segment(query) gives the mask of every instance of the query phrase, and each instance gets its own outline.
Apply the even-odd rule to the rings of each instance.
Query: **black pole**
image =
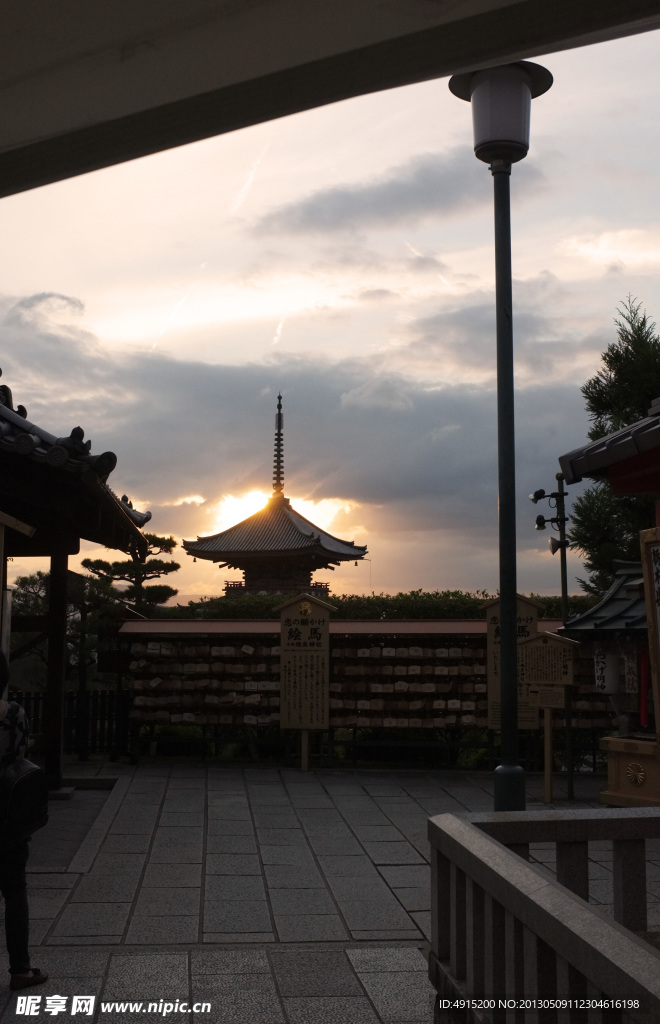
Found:
[[[494,771],[494,810],[499,811],[525,810],[525,772],[518,762],[517,637],[517,599],[516,554],[514,387],[510,206],[510,161],[496,160],[491,164],[494,186],[497,376],[498,464],[500,595],[501,764]]]
[[[559,534],[560,540],[560,560],[562,615],[563,624],[565,627],[569,616],[568,605],[567,562],[567,555],[564,477],[563,473],[556,473],[556,479],[558,483],[556,503]],[[565,742],[567,778],[567,798],[572,800],[574,795],[573,749],[572,734],[572,695],[570,686],[566,686],[564,690]]]
[[[44,725],[45,753],[45,774],[50,789],[60,789],[62,784],[63,766],[63,712],[65,665],[66,661],[67,595],[67,582],[68,554],[61,552],[51,554],[50,564],[48,627],[48,655],[46,701],[46,711]]]

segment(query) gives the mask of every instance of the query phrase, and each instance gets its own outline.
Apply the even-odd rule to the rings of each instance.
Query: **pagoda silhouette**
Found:
[[[228,597],[237,597],[246,594],[280,594],[284,595],[306,593],[321,597],[329,595],[329,584],[312,581],[312,575],[316,570],[333,569],[344,561],[359,561],[367,554],[367,547],[337,538],[312,523],[293,509],[289,500],[284,494],[282,394],[278,398],[275,426],[273,492],[265,507],[236,525],[218,534],[181,542],[188,555],[220,563],[219,568],[241,569],[244,581],[226,581],[224,594]]]

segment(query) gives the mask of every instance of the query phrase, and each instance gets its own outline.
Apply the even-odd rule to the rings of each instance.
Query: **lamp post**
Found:
[[[475,156],[490,165],[494,186],[496,319],[500,607],[501,749],[501,764],[495,769],[494,806],[495,811],[525,810],[525,780],[523,768],[518,764],[517,677],[517,603],[516,562],[514,393],[512,315],[510,204],[509,182],[512,164],[524,158],[528,152],[531,99],[547,91],[554,81],[548,70],[534,63],[524,61],[453,76],[448,85],[453,94],[472,103]]]

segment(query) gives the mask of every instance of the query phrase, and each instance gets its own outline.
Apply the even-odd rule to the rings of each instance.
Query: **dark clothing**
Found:
[[[29,840],[24,840],[8,851],[0,854],[0,888],[5,904],[5,926],[6,942],[11,974],[24,974],[30,971],[30,958],[28,949],[29,929],[29,915],[26,884],[26,867],[29,850]],[[24,757],[28,747],[29,729],[24,709],[17,705],[13,705],[14,717],[13,731],[10,722],[9,707],[6,702],[0,700],[0,766]]]
[[[29,935],[29,916],[26,883],[26,867],[29,849],[29,841],[25,840],[9,851],[0,856],[0,890],[5,902],[5,926],[6,942],[10,964],[10,973],[24,974],[30,970],[30,959],[28,947]]]

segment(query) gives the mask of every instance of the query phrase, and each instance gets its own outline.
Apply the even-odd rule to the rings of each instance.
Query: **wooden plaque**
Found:
[[[302,594],[279,607],[281,618],[280,693],[280,728],[307,729],[327,729],[329,725],[329,616],[334,607],[309,595]]]
[[[500,607],[499,598],[486,604],[487,620],[487,669],[488,691],[488,729],[500,730],[501,725],[500,636]],[[538,604],[518,594],[517,601],[517,619],[519,640],[536,634],[538,626]],[[539,725],[538,707],[529,701],[518,686],[518,729],[537,729]]]

